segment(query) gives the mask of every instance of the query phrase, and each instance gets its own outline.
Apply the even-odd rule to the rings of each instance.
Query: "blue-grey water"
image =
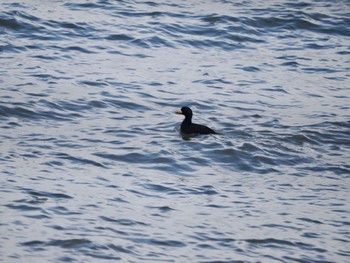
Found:
[[[202,0],[185,1],[93,0],[17,1],[1,0],[0,8],[0,262],[290,262],[350,262],[350,2],[346,0],[331,1],[289,0],[250,1]],[[193,109],[195,122],[205,124],[218,131],[221,135],[199,136],[184,140],[178,131],[183,117],[174,113],[185,104]]]

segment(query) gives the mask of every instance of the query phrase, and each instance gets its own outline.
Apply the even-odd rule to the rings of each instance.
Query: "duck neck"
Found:
[[[192,120],[192,116],[186,116],[183,122],[190,124],[192,123],[191,118]]]

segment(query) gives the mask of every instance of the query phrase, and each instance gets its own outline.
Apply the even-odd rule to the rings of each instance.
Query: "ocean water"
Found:
[[[197,0],[185,1],[93,0],[17,1],[1,0],[0,8],[0,262],[350,262],[350,4],[348,0],[326,1],[299,1],[281,0],[255,1]],[[184,105],[192,107],[195,122],[207,125],[221,134],[183,139],[178,130],[183,117],[174,113]]]

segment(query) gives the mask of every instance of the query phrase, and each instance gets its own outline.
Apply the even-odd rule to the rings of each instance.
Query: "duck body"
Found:
[[[181,123],[180,129],[182,133],[187,134],[216,134],[216,132],[210,128],[206,126],[198,124],[193,123],[189,123],[186,119]]]
[[[185,118],[181,124],[180,129],[182,134],[194,134],[192,135],[201,134],[217,134],[215,131],[208,127],[203,125],[192,123],[192,118],[193,114],[191,109],[188,107],[182,107],[177,113],[185,116]]]

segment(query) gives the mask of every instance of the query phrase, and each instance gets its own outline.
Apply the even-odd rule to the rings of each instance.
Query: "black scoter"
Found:
[[[181,124],[181,133],[186,134],[217,134],[215,131],[208,127],[203,125],[192,123],[192,118],[193,114],[191,109],[188,107],[183,107],[179,110],[178,110],[177,114],[181,114],[185,116],[185,118]]]

